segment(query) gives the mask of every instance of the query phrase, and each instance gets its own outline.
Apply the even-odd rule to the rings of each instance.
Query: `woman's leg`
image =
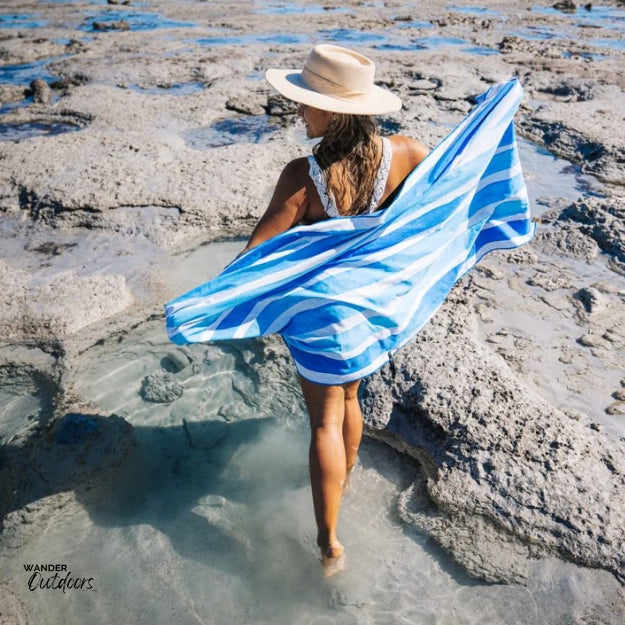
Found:
[[[362,436],[363,426],[362,415],[358,398],[357,393],[360,380],[359,380],[343,386],[345,405],[343,427],[343,435],[346,458],[346,483],[348,482],[350,474],[356,462],[358,451]]]
[[[353,466],[361,433],[356,422],[359,411],[355,411],[353,406],[348,408],[347,404],[353,404],[353,398],[346,399],[346,389],[341,386],[324,386],[300,379],[310,418],[311,432],[311,440],[309,454],[310,474],[315,515],[318,530],[317,541],[322,553],[325,575],[330,575],[342,569],[344,549],[339,541],[336,533],[340,504],[348,468]],[[348,413],[352,424],[345,426],[346,417]],[[348,440],[343,439],[346,433]]]

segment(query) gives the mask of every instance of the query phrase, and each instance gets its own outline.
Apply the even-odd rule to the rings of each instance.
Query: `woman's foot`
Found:
[[[323,575],[326,579],[344,570],[347,565],[344,547],[337,541],[324,548],[320,545],[322,560]]]

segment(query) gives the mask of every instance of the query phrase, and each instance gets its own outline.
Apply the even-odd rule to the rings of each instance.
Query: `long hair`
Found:
[[[377,127],[374,117],[366,115],[336,114],[320,142],[314,146],[313,153],[324,174],[328,190],[332,192],[340,215],[355,215],[366,211],[371,201],[381,154],[375,139],[377,135]]]

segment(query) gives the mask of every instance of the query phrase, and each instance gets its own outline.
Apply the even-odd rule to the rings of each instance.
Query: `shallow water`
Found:
[[[263,141],[267,136],[273,134],[281,127],[269,119],[268,115],[240,115],[216,121],[206,128],[201,128],[186,132],[184,136],[187,144],[196,149],[209,149],[239,143],[257,143]]]
[[[311,40],[309,35],[303,34],[267,33],[263,34],[228,35],[205,37],[194,40],[198,45],[209,46],[232,45],[272,44],[287,45],[292,45],[310,43]]]
[[[451,5],[446,8],[451,11],[463,13],[480,16],[493,16],[502,17],[501,13],[489,8],[477,6],[459,6]]]
[[[3,66],[0,67],[0,84],[25,85],[29,85],[32,80],[41,79],[49,83],[58,79],[58,77],[50,73],[47,69],[47,65],[53,62],[67,57],[63,56],[58,56],[22,64]]]
[[[52,120],[35,120],[27,122],[8,122],[0,123],[0,141],[18,141],[40,136],[54,135],[81,130],[83,126],[71,122]]]
[[[127,10],[111,11],[95,14],[91,14],[82,24],[79,28],[82,30],[92,32],[99,30],[94,27],[94,23],[109,24],[121,21],[127,22],[131,31],[144,31],[160,29],[179,28],[195,27],[196,23],[171,20],[155,13],[134,13],[131,8]]]
[[[172,95],[179,96],[190,95],[202,91],[205,85],[201,82],[189,82],[185,83],[163,84],[152,86],[142,86],[134,84],[126,86],[128,88],[138,92],[153,95]]]
[[[577,6],[573,12],[563,12],[551,7],[533,6],[532,11],[539,13],[550,15],[557,15],[566,17],[576,26],[595,26],[599,28],[605,28],[619,30],[625,30],[625,10],[619,7],[609,6],[603,6],[592,4],[592,8],[588,10],[582,6]]]
[[[302,5],[292,2],[274,2],[270,1],[264,3],[263,7],[254,10],[255,13],[272,15],[273,14],[287,15],[327,13],[347,13],[351,11],[347,8],[336,6],[306,5]]]
[[[26,29],[43,27],[47,25],[47,20],[43,20],[34,14],[0,14],[0,29],[24,28]]]
[[[398,32],[388,31],[389,32],[363,31],[344,28],[326,29],[319,29],[317,37],[313,38],[308,34],[296,33],[275,33],[228,35],[227,34],[201,38],[194,40],[197,44],[207,46],[264,44],[293,45],[324,41],[346,46],[357,45],[381,50],[408,51],[428,50],[453,46],[466,46],[459,49],[469,54],[485,55],[490,54],[499,54],[498,50],[482,46],[473,46],[463,39],[447,37],[431,37],[413,38],[404,36],[401,29],[416,28],[432,28],[431,24],[424,22],[400,22],[396,25]]]
[[[321,580],[307,471],[307,419],[292,366],[259,341],[239,341],[179,348],[167,341],[161,319],[139,327],[123,338],[92,348],[77,361],[74,390],[104,414],[117,413],[133,424],[136,445],[113,487],[79,497],[59,509],[52,509],[45,524],[16,552],[2,553],[2,572],[12,580],[33,621],[42,625],[83,622],[85,613],[93,625],[127,622],[155,625],[220,624],[224,623],[277,625],[386,623],[564,625],[592,615],[601,617],[603,594],[615,592],[617,585],[611,576],[550,560],[534,563],[528,586],[482,584],[470,579],[433,544],[399,519],[395,509],[399,493],[409,486],[419,471],[414,461],[375,441],[364,440],[350,495],[345,498],[339,530],[348,551],[349,569],[329,582]],[[212,275],[240,250],[241,242],[206,245],[163,269],[163,278],[183,291]],[[95,592],[28,591],[24,563],[51,562],[66,564],[74,577],[91,577]],[[173,371],[171,354],[184,354],[194,362],[176,374],[184,393],[171,404],[152,403],[141,399],[143,377],[159,371]],[[3,416],[25,406],[4,407]]]
[[[595,177],[581,173],[579,166],[573,164],[553,154],[543,147],[522,138],[518,138],[519,153],[530,199],[533,216],[540,216],[550,205],[549,200],[556,198],[562,198],[572,201],[576,200],[584,194],[601,195],[602,185]]]

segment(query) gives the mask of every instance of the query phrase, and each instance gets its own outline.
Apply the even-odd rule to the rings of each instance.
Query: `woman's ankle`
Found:
[[[335,534],[331,534],[323,532],[319,532],[317,538],[317,544],[321,551],[323,556],[327,558],[337,558],[344,554],[344,547],[339,541]]]

